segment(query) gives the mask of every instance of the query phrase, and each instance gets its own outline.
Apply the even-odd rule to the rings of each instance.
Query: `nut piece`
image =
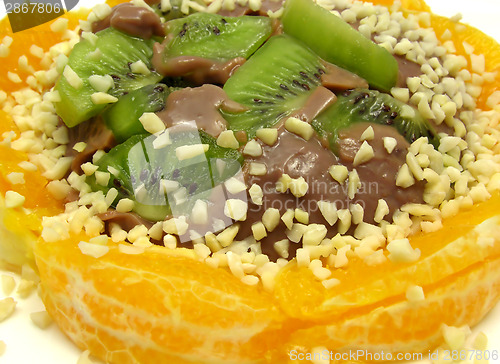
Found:
[[[285,224],[290,231],[292,229],[294,216],[295,215],[294,210],[290,209],[288,209],[281,217],[281,219]]]
[[[389,208],[387,202],[383,199],[379,199],[378,202],[378,204],[375,212],[374,219],[375,222],[380,223],[383,219],[389,212]]]
[[[261,222],[257,222],[252,225],[251,228],[254,238],[258,241],[266,237],[267,235],[266,229],[263,223]]]
[[[260,144],[255,140],[251,139],[253,140],[248,141],[243,150],[243,154],[248,155],[253,157],[257,157],[262,155],[262,148]]]
[[[406,293],[406,297],[408,301],[413,302],[417,302],[422,301],[426,298],[425,297],[422,287],[414,285],[407,288]]]
[[[373,140],[374,138],[374,131],[372,126],[370,126],[365,129],[365,131],[361,134],[360,139],[360,141],[364,141]]]
[[[342,184],[344,183],[348,176],[349,171],[348,170],[346,166],[340,165],[333,165],[329,168],[329,172],[333,179]]]
[[[405,162],[400,168],[397,174],[396,179],[396,186],[400,187],[405,188],[412,186],[415,182],[414,178],[413,177],[407,164]]]
[[[354,158],[353,165],[353,166],[357,166],[366,162],[373,158],[374,154],[374,151],[372,147],[366,142],[368,141],[364,141],[356,154]]]
[[[248,205],[246,201],[243,201],[239,199],[227,199],[225,205],[224,210],[224,214],[234,220],[238,221],[242,221],[246,220],[247,216]]]
[[[228,247],[234,240],[239,230],[239,224],[234,224],[227,228],[217,235],[217,240],[221,245],[223,247]]]
[[[233,131],[231,130],[225,130],[220,133],[216,141],[217,145],[221,147],[234,149],[238,149],[239,147],[239,143],[235,136]]]
[[[267,172],[267,166],[264,164],[263,163],[251,162],[249,166],[249,174],[254,175],[265,175]]]
[[[176,155],[179,161],[190,159],[199,155],[203,154],[207,152],[209,148],[209,144],[195,144],[191,145],[188,145],[180,146],[176,148]]]
[[[330,226],[332,226],[336,223],[338,218],[336,205],[334,202],[322,201],[318,201],[317,204],[319,209],[323,216]]]
[[[252,202],[257,205],[261,206],[263,203],[263,193],[262,188],[258,185],[254,183],[250,188],[248,191]]]
[[[271,146],[274,145],[277,140],[278,134],[278,130],[274,128],[263,128],[256,131],[256,136],[266,144]]]
[[[288,239],[285,239],[275,242],[273,246],[275,250],[282,258],[287,259],[288,259],[289,255],[289,245],[290,243]]]
[[[391,241],[387,246],[387,250],[391,253],[388,256],[389,260],[395,263],[406,263],[413,262],[419,259],[421,253],[419,249],[413,249],[408,239],[404,238],[405,239],[399,239]]]
[[[0,300],[0,322],[4,321],[7,318],[13,313],[16,305],[16,301],[11,297],[7,297],[5,298]]]
[[[207,202],[202,200],[198,199],[195,203],[192,210],[191,216],[191,220],[194,224],[198,224],[203,225],[208,223],[208,206]]]
[[[296,134],[306,140],[309,140],[312,136],[314,134],[314,130],[310,124],[306,122],[294,117],[291,117],[286,120],[284,125],[287,130],[292,133]]]
[[[152,112],[144,112],[139,119],[139,120],[146,131],[152,134],[158,133],[163,131],[164,129],[165,131],[165,125],[158,115]]]
[[[395,138],[391,137],[384,137],[383,140],[384,147],[387,151],[390,155],[394,149],[397,145],[397,141]]]
[[[226,190],[231,194],[237,194],[246,190],[246,186],[245,182],[235,177],[232,177],[227,180],[224,183]]]
[[[321,224],[311,224],[309,225],[308,225],[306,230],[303,236],[302,241],[304,246],[309,245],[319,245],[321,242],[325,237],[327,233],[327,227]]]
[[[274,208],[269,208],[263,213],[262,217],[262,221],[268,231],[271,232],[278,226],[280,219],[280,214],[278,209]]]

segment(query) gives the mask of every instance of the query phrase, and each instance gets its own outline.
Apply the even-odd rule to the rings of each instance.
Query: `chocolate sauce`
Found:
[[[92,23],[92,30],[94,33],[107,28],[110,26],[127,34],[145,39],[150,39],[153,35],[162,37],[166,34],[160,18],[157,14],[145,8],[128,3],[123,3],[113,7],[110,15],[102,20]]]
[[[240,65],[241,66],[246,60],[242,57],[238,57],[225,61],[220,61],[194,56],[180,56],[166,59],[164,53],[166,40],[161,44],[155,42],[152,61],[153,66],[157,72],[164,76],[173,77],[182,77],[194,85],[202,85],[208,83],[223,85]]]
[[[174,125],[185,124],[196,125],[198,129],[202,129],[209,134],[216,137],[223,131],[227,129],[227,123],[218,110],[224,110],[230,112],[242,112],[247,109],[239,104],[229,99],[224,91],[220,87],[210,84],[206,84],[196,88],[186,88],[173,92],[168,96],[165,108],[157,114],[168,128]]]

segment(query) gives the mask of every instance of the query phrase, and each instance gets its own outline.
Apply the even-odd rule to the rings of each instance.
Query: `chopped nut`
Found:
[[[263,213],[262,217],[262,221],[268,231],[271,232],[278,226],[280,219],[280,213],[278,209],[274,208],[269,208]]]
[[[405,188],[412,186],[415,182],[413,175],[410,173],[410,169],[406,163],[404,163],[400,168],[397,174],[396,179],[396,186],[400,187]]]
[[[421,286],[410,286],[406,291],[406,297],[408,301],[413,302],[417,302],[422,301],[426,298],[425,297],[423,290]]]
[[[227,180],[224,183],[225,186],[227,191],[231,194],[237,194],[241,192],[246,190],[246,185],[244,181],[235,177],[232,177]]]
[[[360,139],[360,141],[366,141],[373,140],[374,138],[374,131],[372,126],[370,126],[365,129],[365,131],[361,134]]]
[[[266,237],[267,235],[266,228],[262,222],[255,222],[251,227],[252,233],[256,241],[257,240],[258,241]]]
[[[8,208],[15,208],[20,207],[24,204],[25,200],[24,196],[14,191],[7,191],[5,194],[5,207]]]
[[[356,170],[354,169],[349,173],[348,182],[348,197],[353,200],[358,190],[361,186],[361,182],[358,174]]]
[[[82,253],[86,255],[91,256],[95,258],[99,258],[103,256],[109,252],[109,248],[110,247],[101,245],[89,243],[90,242],[80,241],[78,245],[79,248]]]
[[[284,222],[288,229],[292,229],[294,216],[294,210],[290,209],[289,209],[281,216],[281,220]]]
[[[139,60],[130,64],[130,70],[134,73],[136,74],[149,75],[151,72],[148,68],[146,64],[141,60]]]
[[[31,321],[38,327],[41,329],[45,329],[49,327],[52,323],[52,319],[46,311],[41,311],[39,312],[34,312],[30,314]]]
[[[262,188],[258,185],[254,183],[250,188],[248,191],[252,202],[257,205],[261,206],[263,203],[263,193]]]
[[[384,147],[387,151],[390,155],[394,149],[397,145],[397,141],[395,138],[389,137],[384,137],[383,140]]]
[[[308,224],[309,222],[309,213],[298,208],[296,208],[295,211],[295,219],[299,222],[304,224]]]
[[[118,101],[118,98],[103,92],[96,92],[91,95],[91,101],[95,104],[97,105],[114,103]]]
[[[307,267],[310,263],[310,257],[308,249],[300,248],[296,250],[296,256],[297,266],[300,267]]]
[[[293,223],[292,228],[287,230],[286,231],[287,238],[291,241],[295,243],[299,243],[302,238],[304,234],[307,229],[307,225],[306,225],[299,223]]]
[[[304,139],[309,140],[312,136],[314,134],[314,130],[310,124],[306,122],[294,117],[289,117],[285,122],[285,127],[288,131],[298,135]]]
[[[254,175],[265,175],[267,172],[267,166],[264,164],[263,163],[251,162],[249,166],[249,174]]]
[[[217,240],[218,240],[222,247],[228,247],[234,240],[239,230],[239,224],[234,224],[227,228],[217,235]]]
[[[217,145],[222,147],[225,148],[238,149],[239,147],[239,143],[235,136],[233,131],[231,130],[225,130],[220,133],[216,141]]]
[[[296,179],[292,179],[289,185],[290,192],[296,197],[302,197],[307,193],[309,186],[307,182],[305,181],[304,177],[300,177]]]
[[[333,278],[330,279],[322,280],[322,284],[325,288],[326,289],[330,289],[340,284],[341,283],[339,279]]]
[[[6,295],[10,295],[12,293],[16,286],[16,282],[14,278],[13,277],[9,275],[3,274],[1,278],[2,289],[4,294]]]
[[[113,78],[109,75],[103,75],[105,76],[97,75],[91,75],[89,78],[89,82],[90,84],[96,91],[106,93],[112,88],[114,87],[114,83]]]
[[[208,222],[208,205],[205,201],[198,199],[195,203],[192,210],[191,217],[191,221],[195,224],[207,224]]]
[[[266,144],[271,146],[274,145],[277,140],[278,134],[278,130],[274,128],[263,128],[256,131],[256,136]]]
[[[383,219],[389,212],[389,208],[387,203],[385,200],[381,199],[379,199],[378,202],[378,204],[375,212],[374,219],[375,222],[380,223]]]
[[[451,350],[459,350],[463,348],[467,337],[470,333],[470,329],[466,326],[462,327],[458,327],[450,326],[443,324],[442,329],[443,337],[445,342]]]
[[[292,179],[288,174],[284,173],[283,173],[276,183],[276,191],[281,193],[285,193],[289,188],[292,181]]]
[[[327,229],[324,225],[320,224],[312,224],[308,225],[302,239],[303,245],[319,245],[325,237],[327,233]]]
[[[348,170],[346,166],[340,165],[333,165],[329,168],[329,172],[333,179],[342,184],[344,183],[348,176],[349,171]]]
[[[349,229],[351,225],[351,216],[352,218],[350,211],[347,209],[342,209],[337,211],[337,213],[339,221],[338,228],[338,232],[341,234],[345,234]]]
[[[374,150],[373,149],[367,142],[368,141],[364,141],[354,157],[353,166],[357,166],[366,162],[373,158],[374,154]]]
[[[159,133],[165,130],[165,125],[159,116],[153,112],[144,112],[139,118],[139,120],[142,125],[146,131],[152,134]]]
[[[164,246],[170,249],[175,249],[177,246],[177,238],[174,236],[170,234],[166,234],[163,238],[163,242]]]
[[[330,226],[333,226],[337,221],[338,217],[337,210],[335,202],[322,201],[318,201],[317,204],[319,209],[323,216]]]
[[[289,246],[290,242],[288,239],[284,239],[274,243],[273,246],[275,250],[282,258],[287,259],[288,259],[289,255]]]
[[[391,241],[387,246],[387,249],[390,253],[388,257],[392,262],[397,263],[406,263],[413,262],[419,259],[420,255],[420,249],[413,249],[408,239],[404,238],[405,239],[399,239]]]
[[[5,298],[0,300],[0,322],[4,321],[7,318],[13,313],[16,305],[16,301],[11,297],[7,297]]]
[[[65,69],[64,67],[63,75],[71,87],[78,90],[79,89],[84,86],[83,85],[83,81],[82,80],[74,70],[68,65],[66,65]]]
[[[173,218],[169,219],[163,222],[163,231],[168,234],[181,235],[185,234],[187,231],[189,226],[184,216],[179,216],[181,217]]]
[[[224,214],[234,220],[239,221],[245,221],[247,217],[248,203],[239,199],[229,199],[225,201]]]
[[[254,157],[258,157],[262,155],[262,148],[260,144],[255,140],[250,140],[245,146],[243,150],[243,154],[248,155]]]
[[[179,161],[190,159],[203,154],[207,152],[209,148],[209,144],[194,144],[192,145],[187,145],[181,146],[176,148],[176,155]]]

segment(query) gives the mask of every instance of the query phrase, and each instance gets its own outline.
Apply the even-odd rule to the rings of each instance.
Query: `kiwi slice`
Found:
[[[94,191],[102,191],[106,194],[112,187],[118,189],[118,195],[113,206],[122,198],[132,199],[135,203],[134,212],[146,219],[152,221],[160,221],[172,214],[178,215],[190,213],[197,199],[207,199],[213,188],[239,172],[243,160],[241,155],[238,151],[218,146],[215,139],[204,132],[196,129],[185,129],[172,127],[166,130],[170,144],[158,147],[155,140],[166,136],[146,135],[135,135],[112,149],[97,162],[98,171],[110,173],[110,179],[104,187],[96,181],[95,173],[86,180]],[[177,158],[176,151],[178,147],[196,144],[208,144],[208,151],[188,159],[181,160]],[[223,161],[224,169],[219,168],[221,164],[217,161]]]
[[[299,41],[287,35],[272,36],[249,60],[235,71],[225,84],[223,89],[231,99],[247,107],[247,111],[236,113],[221,112],[233,130],[245,130],[251,138],[259,128],[274,126],[279,120],[297,110],[304,105],[306,100],[320,83],[321,74],[325,72],[318,56]]]
[[[60,93],[61,101],[56,104],[56,111],[68,127],[72,127],[98,114],[106,108],[108,104],[94,104],[90,96],[98,91],[89,83],[89,77],[93,75],[110,75],[114,82],[113,87],[109,89],[108,93],[117,97],[149,84],[154,84],[160,80],[161,76],[154,71],[139,73],[132,73],[131,64],[138,61],[142,61],[151,70],[151,61],[155,39],[146,40],[130,36],[111,27],[98,32],[96,40],[83,39],[75,45],[69,57],[68,66],[77,74],[77,79],[81,80],[81,84],[76,87],[63,75],[58,81],[55,88]]]
[[[398,64],[394,57],[385,49],[377,45],[360,33],[339,17],[332,14],[327,10],[316,4],[311,0],[286,0],[282,20],[283,28],[286,33],[298,38],[325,60],[350,71],[362,77],[373,87],[387,92],[396,84],[398,75]]]
[[[331,149],[335,152],[337,136],[339,130],[347,127],[356,122],[368,122],[392,126],[411,143],[422,136],[427,137],[430,143],[437,147],[439,142],[437,133],[427,119],[422,116],[418,110],[398,100],[387,94],[375,90],[361,89],[357,89],[338,95],[336,103],[331,106],[315,118],[311,123],[318,134],[329,141]]]
[[[143,113],[148,112],[156,112],[162,110],[165,106],[166,99],[170,91],[166,85],[162,84],[148,85],[136,90],[134,90],[123,96],[114,104],[103,112],[102,116],[108,127],[113,133],[116,140],[119,143],[123,142],[133,135],[147,133],[139,120]]]
[[[271,19],[267,17],[255,16],[225,17],[217,14],[205,13],[196,13],[184,18],[172,20],[166,23],[167,41],[164,48],[164,60],[182,56],[194,56],[219,61],[226,61],[238,57],[247,58],[259,48],[272,33]]]

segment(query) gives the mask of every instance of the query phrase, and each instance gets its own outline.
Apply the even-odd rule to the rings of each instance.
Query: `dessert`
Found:
[[[274,35],[241,65],[227,59],[217,61],[232,68],[222,90],[207,84],[196,88],[168,91],[167,106],[157,108],[158,97],[166,91],[158,75],[171,77],[170,59],[157,59],[154,73],[148,66],[150,56],[128,65],[133,76],[112,73],[111,87],[102,71],[92,82],[74,55],[87,44],[97,44],[107,37],[121,49],[121,34],[110,28],[97,33],[83,32],[81,49],[55,61],[56,78],[62,73],[54,91],[43,94],[73,132],[94,137],[64,143],[66,126],[52,121],[36,131],[45,145],[52,145],[48,160],[34,157],[37,145],[27,138],[35,127],[11,109],[15,121],[23,137],[9,143],[12,149],[31,153],[30,163],[44,169],[47,182],[25,177],[25,185],[48,185],[29,212],[40,236],[35,248],[36,267],[40,270],[43,299],[50,313],[73,342],[110,362],[157,361],[283,361],[291,351],[307,353],[322,347],[341,353],[353,348],[394,353],[425,350],[441,341],[441,325],[473,325],[498,300],[494,282],[498,281],[497,203],[496,111],[475,111],[495,107],[495,66],[474,52],[482,50],[480,43],[465,43],[464,54],[471,59],[470,71],[465,56],[446,56],[452,46],[437,46],[431,33],[407,33],[430,43],[411,52],[414,45],[387,34],[376,35],[384,46],[413,60],[424,74],[404,77],[407,85],[382,84],[369,74],[357,77],[316,57],[321,50],[305,48],[287,31],[286,11],[282,18],[286,35]],[[191,105],[181,111],[189,113],[196,92],[209,93],[216,106],[215,123],[196,123],[204,132],[194,131],[185,119],[175,119],[178,105]],[[121,144],[110,146],[109,152],[83,153],[104,130],[97,122],[85,124],[87,119],[104,111],[103,120]],[[18,234],[15,225],[30,202],[9,190],[6,194],[8,231]],[[127,109],[127,105],[144,96],[155,96],[130,123],[158,135],[144,136],[117,122],[145,103]],[[284,69],[271,93],[261,91],[268,60],[274,70]],[[211,231],[187,228],[214,218],[223,222]],[[65,199],[69,192],[80,194],[58,211],[51,194]],[[118,214],[132,211],[141,218],[127,227]],[[236,168],[218,169],[221,160],[242,162],[243,169]],[[413,21],[429,22],[438,30],[440,21],[422,13]],[[352,20],[353,9],[339,3],[336,10]],[[11,264],[24,264],[26,249],[19,255],[12,255]],[[232,198],[221,199],[215,188],[222,185]],[[391,17],[381,8],[363,8],[359,11],[380,11],[391,24]],[[189,32],[182,22],[176,31],[180,39]],[[324,79],[323,74],[344,80],[340,86]],[[214,163],[187,163],[203,155]],[[316,186],[336,186],[335,191],[312,191]],[[94,49],[83,50],[85,61],[96,55]],[[21,152],[10,168],[28,160]],[[360,33],[371,31],[365,21],[357,25]],[[148,41],[140,39],[132,51],[140,50]],[[8,182],[20,177],[8,168]],[[162,57],[169,43],[155,49]],[[416,318],[424,316],[429,318],[424,327]],[[209,26],[216,38],[223,30]],[[12,93],[19,101],[28,94]],[[382,91],[367,90],[368,83]],[[283,205],[268,207],[275,200]],[[336,199],[348,205],[334,205]],[[387,71],[394,73],[389,61]]]

